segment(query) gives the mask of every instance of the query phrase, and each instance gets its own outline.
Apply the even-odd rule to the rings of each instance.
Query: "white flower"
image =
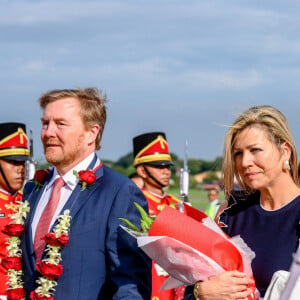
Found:
[[[44,277],[41,277],[36,281],[39,286],[38,287],[36,290],[36,292],[42,296],[48,296],[48,298],[55,289],[54,288],[56,285],[57,287],[57,282],[55,280],[51,280]]]
[[[30,210],[29,203],[27,200],[23,202],[21,201],[16,201],[17,205],[18,204],[15,210],[14,209],[14,214],[9,215],[9,216],[13,221],[12,220],[11,224],[21,224],[23,225],[27,215]]]

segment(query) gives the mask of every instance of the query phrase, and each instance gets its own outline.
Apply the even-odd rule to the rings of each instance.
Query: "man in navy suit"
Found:
[[[139,227],[140,217],[133,204],[135,200],[147,210],[147,202],[139,189],[126,177],[103,165],[95,153],[100,147],[100,143],[106,119],[105,97],[98,90],[91,88],[70,90],[55,90],[42,95],[39,101],[43,112],[41,137],[47,161],[54,166],[37,186],[34,182],[30,182],[25,186],[23,199],[28,200],[31,209],[25,224],[25,230],[22,240],[24,275],[24,285],[29,300],[29,294],[42,296],[42,281],[35,282],[39,278],[46,279],[38,266],[38,272],[35,265],[43,263],[47,266],[49,253],[45,244],[41,246],[41,240],[40,236],[52,231],[58,223],[58,217],[68,210],[72,219],[68,230],[69,241],[65,246],[60,248],[59,255],[62,259],[59,263],[63,268],[62,274],[50,282],[54,285],[54,290],[47,293],[56,300],[87,300],[126,299],[131,300],[150,299],[151,291],[151,260],[137,247],[136,240],[124,231],[120,226],[120,217],[127,218]],[[48,205],[54,201],[51,196],[54,184],[60,176],[63,180],[62,187],[56,195],[57,203],[49,227],[46,231],[41,229],[45,223],[44,210],[49,213]],[[88,170],[82,178],[82,172]]]

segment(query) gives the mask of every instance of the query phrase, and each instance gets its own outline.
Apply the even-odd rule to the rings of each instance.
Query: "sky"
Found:
[[[107,120],[99,156],[103,159],[116,160],[132,150],[132,137],[146,132],[161,131],[166,133],[170,151],[183,158],[187,140],[188,146],[188,157],[210,160],[222,155],[224,139],[228,128],[238,114],[253,105],[268,104],[274,106],[283,112],[288,119],[298,150],[300,149],[299,113],[300,71],[300,1],[222,0],[181,1],[177,0],[137,0],[103,1],[77,0],[19,1],[0,0],[0,89],[1,93],[0,108],[0,122],[24,122],[28,131],[32,127],[34,140],[34,159],[43,160],[43,152],[40,140],[41,112],[38,103],[39,96],[52,89],[86,87],[97,87],[107,95]]]

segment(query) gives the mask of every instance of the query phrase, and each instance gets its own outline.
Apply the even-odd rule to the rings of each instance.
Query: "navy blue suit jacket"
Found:
[[[69,209],[72,217],[69,235],[69,242],[61,251],[62,258],[63,274],[59,277],[54,295],[55,300],[87,300],[126,299],[130,300],[137,299],[150,299],[151,291],[151,260],[137,247],[136,240],[123,230],[120,226],[119,217],[124,217],[139,225],[140,217],[133,203],[135,201],[139,203],[147,210],[147,202],[142,193],[131,180],[105,166],[101,166],[96,172],[97,179],[93,185],[82,191],[79,183],[62,210]],[[51,174],[41,189],[37,190],[33,182],[27,183],[24,189],[23,199],[29,201],[31,209],[25,225],[25,230],[22,241],[24,272],[24,285],[29,294],[35,287],[35,281],[39,275],[36,271],[31,229],[31,225],[37,204],[47,183],[52,176]]]

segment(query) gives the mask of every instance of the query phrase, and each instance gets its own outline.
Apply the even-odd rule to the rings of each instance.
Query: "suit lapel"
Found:
[[[33,245],[32,228],[31,224],[32,226],[33,217],[34,217],[38,202],[42,195],[53,174],[53,169],[49,174],[45,182],[42,187],[37,190],[35,186],[32,190],[27,200],[29,201],[30,208],[29,219],[26,221],[25,228],[27,234],[25,236],[27,250],[29,254],[30,258],[31,267],[35,270],[35,259]]]
[[[70,215],[74,218],[83,205],[91,196],[96,190],[97,192],[97,188],[101,182],[101,177],[103,173],[103,167],[102,165],[96,173],[94,173],[98,176],[94,184],[91,186],[82,191],[81,189],[81,185],[79,184],[77,185],[63,209],[63,211],[67,209],[71,210],[70,211]]]
[[[93,193],[93,192],[97,190],[97,186],[101,183],[101,178],[103,175],[103,165],[98,169],[96,170],[95,174],[97,178],[95,182],[92,186],[87,187],[86,189],[82,191],[80,182],[77,184],[70,197],[63,208],[60,214],[62,214],[65,210],[69,209],[72,219],[77,213],[83,205],[89,198]],[[48,177],[44,185],[35,195],[31,195],[32,200],[30,200],[31,207],[32,211],[31,211],[29,224],[30,224],[27,237],[29,237],[27,241],[29,249],[29,254],[34,252],[33,248],[33,244],[31,228],[32,221],[34,216],[37,205],[42,194],[47,184],[52,177],[53,171]],[[95,165],[98,159],[96,153],[88,169],[92,169]],[[53,231],[59,220],[56,220],[49,231]],[[33,254],[32,259],[32,263],[33,269],[35,264],[35,259]],[[42,257],[42,259],[45,255],[45,250]]]
[[[33,218],[35,214],[36,209],[40,199],[45,189],[53,175],[53,171],[52,169],[42,187],[37,190],[37,188],[34,188],[34,189],[31,193],[28,200],[29,200],[30,208],[30,225],[32,224]]]
[[[62,214],[66,209],[70,210],[70,214],[73,219],[84,204],[97,189],[98,186],[101,182],[101,178],[103,175],[103,165],[98,169],[96,170],[95,174],[97,178],[93,185],[86,187],[86,189],[85,190],[81,190],[81,185],[79,182],[76,186],[67,202],[63,208],[60,214]],[[92,169],[97,161],[97,157],[96,154],[88,169]],[[51,232],[53,229],[56,225],[58,221],[57,219],[51,228]]]

